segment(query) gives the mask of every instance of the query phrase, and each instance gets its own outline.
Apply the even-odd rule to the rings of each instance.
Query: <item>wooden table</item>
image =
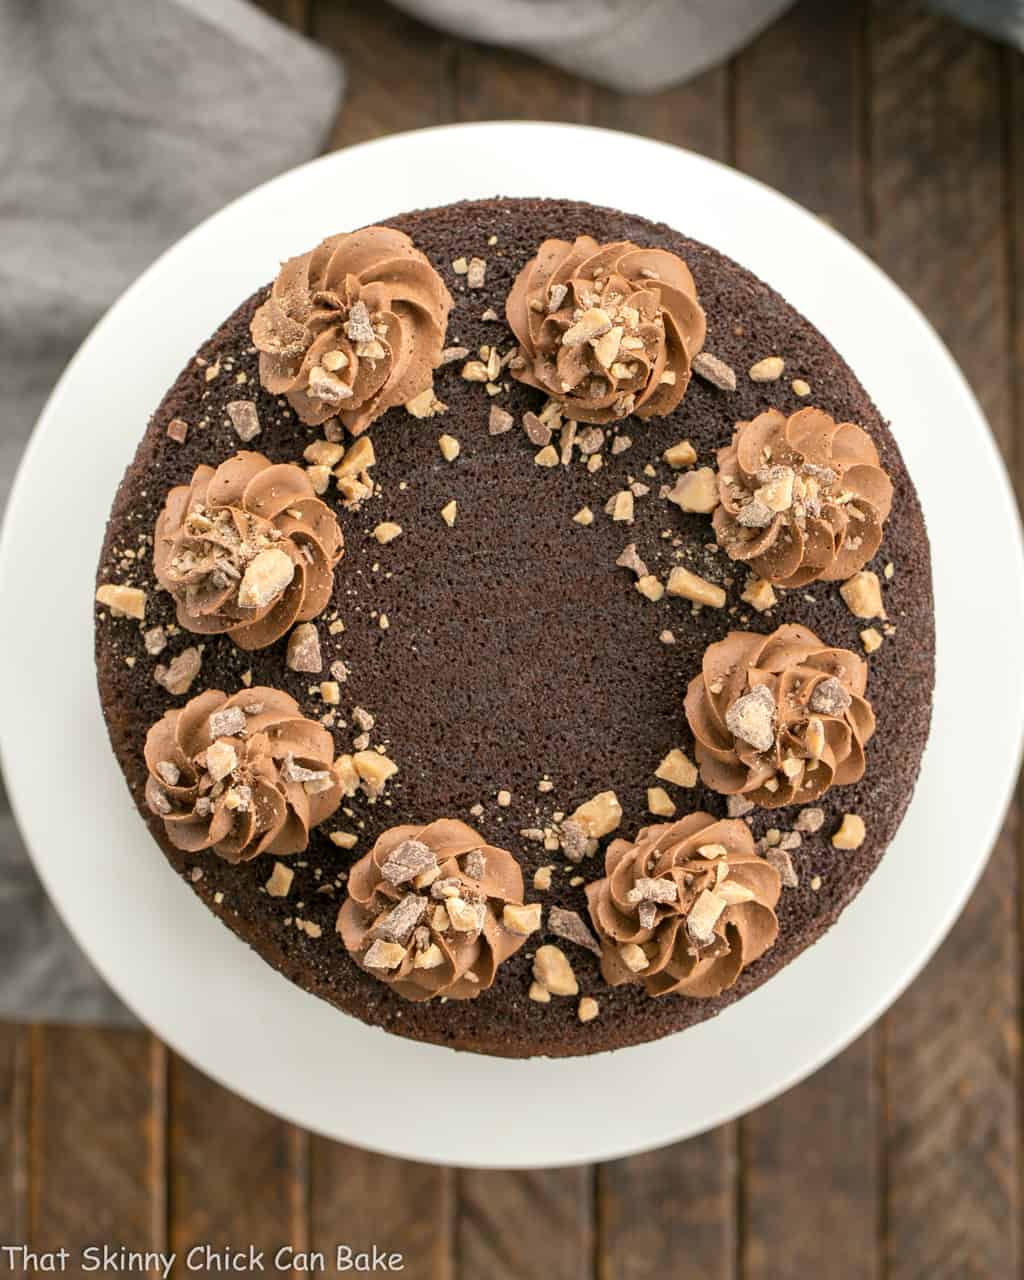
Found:
[[[895,1280],[1017,1276],[1021,1263],[1019,838],[1015,811],[968,909],[928,969],[877,1026],[809,1081],[748,1117],[673,1148],[596,1167],[529,1173],[457,1172],[371,1156],[293,1128],[223,1092],[144,1032],[0,1026],[0,1243],[25,1239],[40,1249],[102,1241],[181,1252],[199,1241],[327,1249],[342,1241],[403,1251],[409,1277],[633,1280],[654,1275],[705,1280]],[[807,0],[727,66],[653,97],[625,98],[521,58],[435,34],[373,0],[267,0],[266,6],[345,56],[350,88],[331,146],[440,122],[515,117],[592,122],[661,138],[727,161],[791,195],[860,243],[923,307],[965,369],[1018,481],[1024,454],[1024,59],[952,23],[888,3]],[[969,805],[972,769],[984,766],[984,744],[964,742],[962,785]],[[935,422],[935,445],[957,465],[957,423]],[[999,673],[985,671],[981,636],[979,700],[999,697]],[[965,511],[985,495],[965,494]],[[674,221],[685,231],[685,202]]]

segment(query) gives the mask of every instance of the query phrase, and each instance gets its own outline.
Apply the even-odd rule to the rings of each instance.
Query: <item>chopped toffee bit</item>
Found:
[[[661,600],[665,592],[665,588],[656,576],[647,574],[640,577],[634,585],[637,591],[647,599],[655,603]]]
[[[859,848],[865,839],[866,833],[865,825],[861,817],[856,814],[846,813],[843,817],[839,828],[832,837],[831,842],[834,847],[841,850],[855,850]]]
[[[275,861],[271,874],[265,884],[266,893],[272,897],[283,898],[288,896],[292,887],[294,876],[294,871],[279,861]]]
[[[339,830],[330,833],[329,838],[335,846],[345,849],[351,849],[355,847],[358,841],[358,836],[354,833]]]
[[[879,578],[873,571],[861,570],[843,583],[839,590],[842,598],[852,615],[861,619],[886,618],[886,612],[883,605]]]
[[[676,806],[665,790],[660,785],[647,788],[647,804],[649,812],[657,816],[670,817],[676,813]]]
[[[138,588],[114,584],[104,584],[97,589],[95,598],[98,603],[109,608],[113,617],[129,617],[140,621],[144,618],[146,603],[146,593]]]
[[[208,721],[208,729],[211,740],[221,737],[239,736],[246,732],[246,716],[242,708],[238,706],[226,706],[210,714]]]
[[[547,1004],[551,1002],[551,994],[546,987],[537,981],[533,981],[530,986],[528,994],[530,1000],[538,1003]]]
[[[187,422],[180,418],[172,418],[168,424],[166,430],[167,436],[173,441],[178,444],[184,444],[186,440],[189,428]]]
[[[696,451],[688,440],[683,440],[667,448],[662,455],[665,462],[675,469],[679,469],[692,465],[697,459]]]
[[[323,662],[318,631],[314,623],[304,622],[294,627],[288,638],[286,656],[286,664],[289,669],[299,672],[318,673],[322,670]]]
[[[398,766],[386,756],[376,751],[357,751],[353,756],[353,763],[366,793],[373,798],[379,796],[392,776],[398,772]]]
[[[680,748],[674,748],[663,758],[655,772],[655,776],[663,781],[667,781],[684,788],[696,787],[698,775],[697,767],[685,754]]]
[[[529,935],[539,930],[541,923],[542,905],[538,903],[521,905],[510,903],[506,903],[503,908],[502,917],[502,923],[506,929],[513,933],[524,936]]]
[[[436,397],[432,385],[405,402],[405,409],[413,417],[420,420],[427,419],[446,412],[447,406]]]
[[[794,867],[791,856],[789,851],[780,847],[768,849],[765,854],[766,861],[778,872],[782,886],[795,889],[799,884],[799,877]]]
[[[737,794],[727,796],[727,813],[729,817],[735,819],[744,817],[752,812],[755,807],[754,803],[744,796]]]
[[[802,809],[793,824],[795,832],[809,834],[813,834],[820,830],[825,820],[825,814],[821,808],[814,807]]]
[[[442,350],[439,361],[439,365],[445,365],[463,360],[469,355],[469,348],[461,346],[451,346]]]
[[[442,508],[440,513],[442,518],[449,527],[453,526],[456,520],[457,514],[457,500],[452,499]]]
[[[762,752],[770,750],[775,742],[776,707],[772,692],[764,685],[758,685],[736,699],[725,713],[726,726],[733,735]]]
[[[533,886],[535,890],[542,891],[546,891],[550,889],[552,880],[553,867],[549,865],[539,868],[535,873],[533,879]],[[543,832],[539,832],[540,838],[543,839]],[[549,926],[550,924],[550,914],[549,916]]]
[[[714,939],[714,927],[723,911],[729,905],[725,898],[711,890],[704,889],[696,898],[686,918],[687,931],[692,939],[700,945],[709,945]]]
[[[745,588],[740,597],[742,601],[748,604],[758,612],[764,612],[774,607],[779,602],[771,583],[755,576],[750,576]]]
[[[392,522],[381,522],[373,529],[373,536],[378,543],[382,545],[386,545],[398,538],[403,532],[402,527],[396,523]]]
[[[668,500],[678,506],[683,512],[709,514],[719,505],[719,491],[716,474],[711,467],[702,467],[679,477],[667,496]]]
[[[548,930],[557,937],[580,946],[600,957],[601,949],[595,937],[577,912],[554,906],[548,912]],[[550,884],[550,873],[548,879],[548,888]]]
[[[153,670],[153,680],[172,695],[180,695],[187,692],[200,670],[202,659],[199,647],[189,646],[173,657],[167,665],[160,664]]]
[[[582,456],[587,457],[597,453],[603,446],[605,437],[603,432],[599,427],[590,426],[578,434],[576,438],[576,443]]]
[[[264,608],[290,584],[295,574],[295,563],[287,553],[275,546],[258,553],[247,565],[238,589],[237,600],[241,608]]]
[[[237,435],[242,442],[248,442],[260,434],[261,429],[255,403],[250,400],[241,400],[228,403],[225,407],[226,412]]]
[[[523,414],[522,423],[525,432],[531,443],[540,448],[546,446],[550,443],[552,435],[552,428],[531,411]]]
[[[848,710],[852,703],[852,695],[837,677],[830,676],[816,683],[808,704],[811,710],[820,714],[839,718]]]
[[[709,582],[681,566],[675,566],[671,571],[667,585],[667,591],[671,595],[688,599],[698,605],[721,608],[726,604],[726,593],[722,588]]]
[[[157,625],[143,632],[143,641],[146,652],[151,656],[157,656],[165,650],[167,643],[166,633],[163,626]]]
[[[574,996],[578,994],[578,984],[569,961],[561,949],[551,944],[545,944],[538,949],[533,961],[533,974],[536,981],[550,994],[562,996]]]
[[[663,629],[659,635],[659,641],[665,645],[673,645],[677,642],[673,632],[669,629]]]
[[[535,465],[542,467],[549,468],[557,466],[559,462],[559,456],[553,445],[548,445],[538,451],[534,458]]]
[[[340,443],[330,442],[326,440],[316,440],[306,447],[303,452],[303,457],[306,462],[319,466],[334,467],[343,459],[345,452],[344,448]]]
[[[513,427],[514,419],[511,413],[496,404],[492,404],[489,411],[488,428],[489,434],[494,435],[505,433]]]
[[[780,377],[785,367],[784,360],[778,356],[768,356],[754,363],[748,371],[748,376],[752,381],[765,383],[775,381]]]
[[[469,261],[466,272],[468,289],[479,289],[484,287],[486,271],[486,261],[478,257],[472,257]]]
[[[622,809],[615,792],[609,790],[597,794],[576,809],[569,820],[581,827],[590,839],[599,839],[609,834],[619,826],[622,818]],[[563,832],[569,823],[565,822],[562,828]]]
[[[881,646],[883,642],[883,636],[874,628],[868,628],[860,632],[860,639],[865,652],[869,654],[876,652]]]
[[[723,361],[708,351],[702,351],[693,358],[691,365],[693,371],[696,375],[720,389],[729,392],[735,391],[737,383],[735,372]]]
[[[436,857],[432,849],[424,843],[415,839],[407,839],[398,844],[389,854],[387,859],[381,867],[381,875],[392,885],[400,885],[416,879],[425,872],[433,871],[437,865]]]
[[[589,996],[585,996],[580,999],[577,1009],[577,1014],[578,1020],[582,1023],[586,1023],[593,1020],[599,1016],[600,1010],[597,1000]]]
[[[634,496],[629,489],[619,491],[613,495],[605,505],[605,512],[611,516],[613,521],[618,522],[632,524],[634,519]]]
[[[594,514],[590,507],[584,506],[572,517],[573,521],[579,525],[585,527],[592,525],[594,520]]]
[[[644,577],[648,575],[647,565],[639,557],[635,544],[631,543],[626,546],[615,562],[617,567],[623,567],[635,573],[637,577]]]
[[[461,449],[460,442],[453,436],[446,434],[442,434],[438,440],[438,445],[441,453],[445,461],[452,462],[459,456]]]
[[[810,394],[811,389],[809,384],[803,379],[797,378],[792,381],[791,385],[793,393],[799,397],[805,397]]]

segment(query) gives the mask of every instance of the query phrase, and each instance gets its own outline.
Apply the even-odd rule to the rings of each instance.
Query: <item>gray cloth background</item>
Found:
[[[0,401],[6,414],[0,432],[0,508],[35,418],[61,370],[101,313],[159,252],[232,197],[321,151],[341,97],[344,73],[334,59],[240,0],[0,0]],[[788,7],[787,0],[398,0],[400,8],[457,34],[523,50],[623,91],[648,91],[685,79],[734,52]],[[131,1017],[100,980],[64,930],[35,877],[0,785],[0,1018],[124,1022]],[[998,36],[1024,44],[1024,0],[936,0],[935,6]]]

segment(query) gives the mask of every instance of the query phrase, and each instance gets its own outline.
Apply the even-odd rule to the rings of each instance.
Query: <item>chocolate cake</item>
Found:
[[[376,229],[326,242],[238,306],[188,363],[155,412],[114,499],[98,570],[95,661],[112,746],[152,838],[205,905],[288,979],[362,1020],[408,1037],[496,1055],[578,1055],[647,1041],[698,1024],[761,985],[832,926],[886,852],[911,797],[929,727],[935,644],[928,541],[915,490],[887,424],[830,343],[768,286],[713,249],[639,217],[569,201],[494,199],[405,214]]]

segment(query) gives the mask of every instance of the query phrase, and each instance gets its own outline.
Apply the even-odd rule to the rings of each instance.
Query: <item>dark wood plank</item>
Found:
[[[786,1280],[813,1276],[817,1280],[869,1280],[882,1274],[878,1235],[880,1112],[877,1084],[878,1059],[877,1034],[871,1031],[805,1083],[747,1116],[742,1122],[743,1214],[743,1276],[752,1280]]]
[[[863,239],[865,202],[863,117],[864,113],[864,29],[867,15],[864,0],[851,0],[838,6],[829,0],[802,0],[737,57],[734,66],[734,118],[736,165],[744,171],[791,196],[854,239]]]
[[[737,1273],[736,1125],[728,1125],[673,1147],[602,1165],[598,1171],[598,1275],[601,1280],[646,1280],[654,1275],[670,1275],[675,1280],[734,1280]]]
[[[1020,1080],[1018,964],[1020,938],[1017,817],[1012,815],[985,875],[956,928],[925,972],[886,1018],[887,1275],[896,1280],[943,1276],[1007,1276],[1018,1274],[1021,1261],[1018,1133]],[[1012,440],[1008,268],[1010,253],[1006,221],[1004,60],[995,45],[949,22],[879,5],[871,22],[870,45],[874,91],[871,116],[874,241],[878,259],[923,307],[950,345],[979,395],[998,439],[1007,448]]]
[[[605,127],[653,138],[693,150],[716,159],[728,160],[730,147],[729,99],[731,79],[729,69],[723,65],[708,71],[689,82],[649,95],[625,95],[601,88],[593,90],[593,123]]]
[[[116,1242],[130,1249],[157,1250],[165,1248],[164,1103],[164,1048],[144,1031],[93,1028],[36,1028],[32,1036],[30,1240],[37,1250],[68,1248],[74,1254],[86,1245]]]
[[[182,1060],[172,1056],[169,1066],[168,1150],[170,1242],[180,1261],[176,1274],[187,1275],[184,1262],[190,1249],[208,1242],[237,1249],[257,1248],[267,1251],[268,1260],[283,1246],[299,1251],[308,1247],[306,1196],[306,1135],[217,1085]]]
[[[594,1254],[593,1225],[593,1172],[587,1167],[528,1171],[463,1171],[458,1178],[457,1258],[459,1280],[533,1280],[539,1273],[551,1280],[591,1280]]]
[[[347,76],[346,90],[329,149],[395,133],[440,123],[449,118],[452,87],[450,39],[382,3],[365,4],[362,0],[311,0],[310,34],[343,57]]]
[[[381,1251],[403,1255],[403,1275],[413,1280],[450,1280],[453,1275],[451,1233],[454,1176],[450,1169],[388,1158],[315,1137],[312,1147],[311,1168],[312,1205],[311,1246],[332,1257],[338,1246],[347,1245],[355,1252],[370,1251],[375,1244]]]
[[[781,1280],[809,1275],[840,1280],[870,1280],[880,1274],[877,1226],[880,1205],[879,1164],[878,1037],[873,1031],[803,1084],[742,1121],[742,1273],[753,1280]],[[865,87],[863,38],[866,13],[864,4],[833,5],[817,0],[803,0],[736,58],[734,100],[735,155],[737,166],[822,215],[853,239],[863,241],[867,230],[863,124]]]
[[[28,1167],[30,1069],[30,1031],[21,1024],[0,1024],[0,1242],[26,1242],[28,1229]]]
[[[591,87],[578,78],[516,52],[496,49],[460,42],[456,47],[454,62],[455,111],[457,120],[476,121],[492,119],[525,119],[585,123],[590,117]]]

